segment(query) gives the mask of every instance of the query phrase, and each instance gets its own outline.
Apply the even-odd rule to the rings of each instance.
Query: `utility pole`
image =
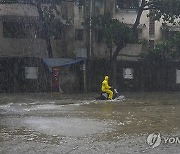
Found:
[[[90,10],[89,14],[90,12],[89,19],[90,17],[89,21],[90,19],[90,24],[89,27],[90,25],[89,36],[89,59],[91,59],[92,53],[92,19],[93,5],[93,0],[90,0]]]
[[[89,19],[89,25],[86,27],[88,27],[87,32],[87,52],[88,50],[87,56],[87,60],[88,61],[84,60],[84,65],[83,63],[84,67],[83,66],[84,70],[83,76],[84,82],[84,92],[88,92],[87,91],[90,86],[89,82],[90,78],[90,71],[91,67],[90,65],[90,61],[92,57],[92,22],[93,6],[93,0],[86,0],[85,3],[86,11],[87,11],[85,15],[86,16],[84,17]],[[87,6],[86,4],[87,2]],[[86,20],[85,18],[84,20]]]
[[[86,32],[89,33],[89,38],[87,40],[89,39],[89,43],[88,41],[89,46],[88,51],[89,49],[88,56],[88,60],[86,64],[87,65],[86,74],[87,72],[87,77],[84,79],[86,79],[87,87],[85,88],[89,89],[91,86],[89,80],[91,80],[91,72],[90,74],[91,70],[90,72],[91,68],[91,61],[90,61],[92,57],[92,21],[93,5],[93,0],[88,0],[89,6],[88,13],[86,14],[89,14],[89,31]]]

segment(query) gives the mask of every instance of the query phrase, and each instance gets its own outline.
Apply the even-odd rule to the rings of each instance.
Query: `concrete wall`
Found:
[[[37,7],[32,5],[26,4],[1,4],[0,7],[0,16],[6,15],[7,16],[26,16],[35,17],[39,16],[38,12]],[[57,11],[54,11],[55,16],[57,17],[55,18],[60,18],[62,13],[61,13],[62,11],[62,7],[59,5],[57,5],[57,9],[60,13],[60,14],[56,14],[55,12]],[[45,4],[43,5],[41,6],[43,7],[47,7],[50,5]]]
[[[122,22],[133,25],[136,19],[137,13],[137,11],[135,10],[123,10],[117,9],[116,13],[114,14],[114,18],[115,18]],[[149,40],[150,39],[149,32],[149,17],[148,19],[147,14],[150,12],[148,11],[144,11],[142,14],[140,22],[140,27],[142,28],[142,32],[139,35],[139,39],[145,39]],[[155,23],[155,35],[152,37],[156,40],[158,40],[161,36],[160,30],[161,26],[161,22],[157,21]]]
[[[66,2],[62,2],[58,9],[60,13],[56,18],[61,20],[64,23],[69,22],[70,26],[63,26],[62,39],[60,40],[52,40],[52,44],[53,52],[55,57],[60,57],[75,56],[76,52],[75,51],[80,48],[86,49],[89,43],[88,33],[85,29],[84,23],[89,14],[89,8],[83,6],[79,6],[72,2],[64,1]],[[3,31],[2,22],[0,22],[0,41],[2,42],[0,45],[0,56],[30,56],[43,57],[47,57],[47,53],[45,41],[41,39],[29,38],[20,39],[6,38],[3,37]],[[115,0],[104,0],[101,7],[97,7],[97,6],[93,9],[94,13],[103,14],[109,10],[111,10],[113,14],[114,18],[115,18],[122,22],[129,24],[134,24],[137,14],[136,10],[121,9],[117,9],[116,6]],[[31,18],[34,23],[34,18],[38,18],[38,14],[36,6],[26,5],[9,4],[5,5],[0,5],[0,18],[6,16],[11,16],[22,17],[26,16],[27,18]],[[160,28],[161,26],[161,22],[155,21],[155,34],[150,36],[149,33],[149,18],[147,18],[148,11],[144,11],[141,18],[140,23],[141,30],[139,34],[139,40],[144,39],[148,40],[152,39],[156,41],[160,40],[161,34]],[[109,50],[104,43],[99,43],[95,42],[95,32],[92,33],[93,40],[93,44],[92,49],[95,57],[105,58],[109,57]],[[83,36],[83,40],[79,41],[75,40],[75,29],[84,29]],[[133,51],[139,53],[140,48],[139,45],[132,45]],[[122,53],[133,54],[128,52],[130,45],[123,49]],[[34,35],[34,30],[32,29],[31,35]],[[86,5],[90,6],[89,5],[86,0]],[[116,50],[114,46],[113,51]]]
[[[136,10],[128,10],[120,9],[116,9],[116,11],[114,15],[112,16],[117,19],[121,22],[123,22],[129,24],[134,24],[136,17],[137,13]]]
[[[35,24],[38,24],[38,12],[36,7],[31,5],[27,5],[21,4],[22,5],[14,4],[2,4],[4,5],[0,5],[0,43],[1,41],[0,48],[0,56],[30,56],[37,57],[41,58],[48,57],[47,52],[47,50],[45,40],[41,39],[35,38]],[[5,38],[3,35],[3,28],[2,21],[9,22],[13,21],[18,22],[28,22],[33,24],[33,26],[30,30],[27,38]],[[54,57],[62,57],[66,56],[70,53],[71,54],[74,49],[72,44],[73,38],[69,36],[70,31],[72,33],[71,36],[74,32],[74,28],[73,30],[68,30],[66,34],[68,34],[66,38],[63,37],[59,40],[51,39],[53,40],[51,40]],[[61,6],[57,7],[58,11],[60,11],[60,16],[56,16],[56,19],[61,18],[62,20],[62,11],[70,12],[67,15],[67,19],[73,22],[74,14],[73,8],[75,7],[69,4],[71,3],[67,3],[67,10],[62,10]],[[70,46],[68,46],[68,52],[63,50],[62,49],[62,45],[64,44],[63,39],[64,39],[69,42]],[[56,12],[55,15],[57,15]]]
[[[79,5],[74,4],[74,28],[71,34],[69,35],[72,35],[74,39],[74,54],[76,54],[76,51],[79,49],[87,49],[87,39],[88,35],[85,28],[85,21],[88,17],[88,14],[86,14],[86,7],[82,6],[77,6]],[[83,39],[81,40],[75,40],[75,29],[79,29],[83,30]]]
[[[3,29],[2,22],[0,22],[0,56],[30,56],[42,58],[48,56],[47,54],[47,50],[45,40],[41,39],[33,38],[34,37],[28,38],[5,38],[3,35]],[[62,50],[61,45],[62,40],[51,40],[52,44],[53,54],[54,52],[54,57],[61,57],[63,53],[61,52]],[[35,35],[34,29],[32,29],[32,33],[34,33]],[[73,50],[72,48],[71,51]]]
[[[40,56],[47,55],[46,49],[45,47],[45,43],[42,42],[44,41],[37,39],[26,39],[18,38],[20,39],[8,38],[4,38],[3,33],[3,26],[1,21],[0,24],[0,56],[33,56],[33,55]],[[32,29],[32,33],[36,34],[34,33]]]
[[[129,61],[127,60],[136,61],[138,58],[139,60],[139,55],[142,51],[142,45],[140,44],[127,44],[126,47],[121,50],[118,57],[116,58],[121,60],[125,60]]]
[[[74,27],[77,28],[83,28],[84,18],[85,20],[84,8],[85,10],[84,6],[80,6],[74,5],[74,10],[73,8],[74,12]]]
[[[3,15],[9,15],[16,16],[14,15],[27,16],[38,16],[38,12],[36,7],[34,6],[22,4],[21,5],[17,4],[2,4],[4,5],[0,5],[0,13],[1,17]]]
[[[150,12],[148,11],[144,11],[141,18],[140,23],[141,24],[144,26],[143,29],[142,33],[140,35],[140,39],[148,39],[146,40],[154,39],[156,41],[160,39],[161,37],[161,29],[160,29],[162,25],[162,22],[158,21],[155,21],[155,34],[151,36],[149,34],[149,17],[148,19],[147,14]]]

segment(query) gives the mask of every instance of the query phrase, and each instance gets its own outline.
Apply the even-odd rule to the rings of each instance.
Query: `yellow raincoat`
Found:
[[[113,91],[110,90],[111,87],[110,87],[108,83],[109,77],[107,76],[105,76],[105,78],[103,82],[102,83],[102,89],[101,87],[102,92],[106,92],[108,95],[108,99],[112,99],[113,95]]]

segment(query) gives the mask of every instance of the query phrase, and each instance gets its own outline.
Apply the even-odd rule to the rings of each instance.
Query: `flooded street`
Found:
[[[160,153],[167,154],[171,153],[180,154],[180,124],[179,120],[180,116],[180,93],[123,93],[126,99],[122,101],[95,101],[94,99],[98,94],[83,94],[63,95],[56,93],[52,93],[50,94],[0,94],[0,113],[1,117],[0,122],[0,153],[5,154],[37,153],[41,154],[48,153],[76,154],[78,153],[87,154],[98,153],[96,154],[113,153],[133,154],[146,153],[155,154]],[[159,133],[161,136],[161,142],[158,146],[154,148],[147,143],[147,136],[152,133]]]

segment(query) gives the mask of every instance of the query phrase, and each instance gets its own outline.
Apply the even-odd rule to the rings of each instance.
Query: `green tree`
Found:
[[[175,36],[174,40],[173,38],[176,49],[177,53],[179,50],[179,57],[177,58],[180,58],[180,32],[178,32]]]
[[[50,4],[47,6],[43,6],[43,0],[4,0],[0,1],[1,4],[27,4],[32,5],[38,8],[36,9],[38,10],[40,23],[42,27],[42,31],[44,34],[44,40],[45,40],[48,53],[48,57],[51,58],[53,57],[52,45],[51,44],[52,26],[52,22],[55,17],[55,14],[59,14],[58,10],[57,9],[57,5],[59,5],[61,1],[62,0],[50,0],[46,3]]]
[[[128,43],[138,41],[138,26],[140,22],[141,16],[144,10],[151,10],[149,14],[147,15],[153,17],[154,20],[158,20],[163,19],[164,22],[167,22],[175,24],[179,22],[174,19],[176,19],[180,17],[180,0],[142,0],[139,7],[137,12],[137,16],[134,24],[133,25],[131,31],[130,28],[124,23],[122,23],[115,19],[113,19],[109,14],[102,16],[95,17],[94,16],[93,21],[97,27],[97,24],[99,28],[102,28],[107,46],[111,49],[113,45],[116,45],[116,49],[111,58],[112,62],[113,76],[114,85],[116,85],[116,60],[119,53],[126,45]],[[112,53],[112,50],[109,52]]]
[[[173,48],[173,46],[172,42],[165,40],[164,40],[160,42],[154,47],[156,48],[145,52],[141,54],[141,56],[144,61],[148,61],[154,63],[156,63],[163,60],[168,60],[173,58],[172,55],[173,57],[173,53],[171,49]]]
[[[146,61],[149,61],[153,63],[156,63],[160,61],[167,60],[179,60],[180,58],[180,43],[179,45],[180,39],[180,33],[178,33],[170,40],[168,40],[164,39],[159,42],[155,47],[155,49],[153,49],[147,52],[145,52],[141,54],[141,58]]]
[[[107,46],[110,50],[111,69],[112,70],[111,75],[112,73],[113,83],[114,88],[116,85],[116,60],[120,50],[126,46],[126,44],[131,42],[132,40],[131,30],[127,24],[121,22],[116,19],[113,19],[111,15],[109,14],[104,14],[106,15],[102,15],[94,17],[93,16],[92,24],[94,28],[97,27],[102,30],[104,38],[104,40]],[[116,50],[113,52],[112,53],[112,49],[114,45],[116,46]]]
[[[175,24],[180,23],[180,22],[175,20],[176,18],[177,20],[180,16],[180,0],[142,0],[140,5],[138,9],[136,20],[133,26],[133,31],[136,36],[137,30],[137,28],[139,24],[141,17],[142,14],[144,10],[151,10],[150,14],[147,16],[150,16],[154,18],[154,20],[158,20],[163,19],[164,22],[167,22]]]

